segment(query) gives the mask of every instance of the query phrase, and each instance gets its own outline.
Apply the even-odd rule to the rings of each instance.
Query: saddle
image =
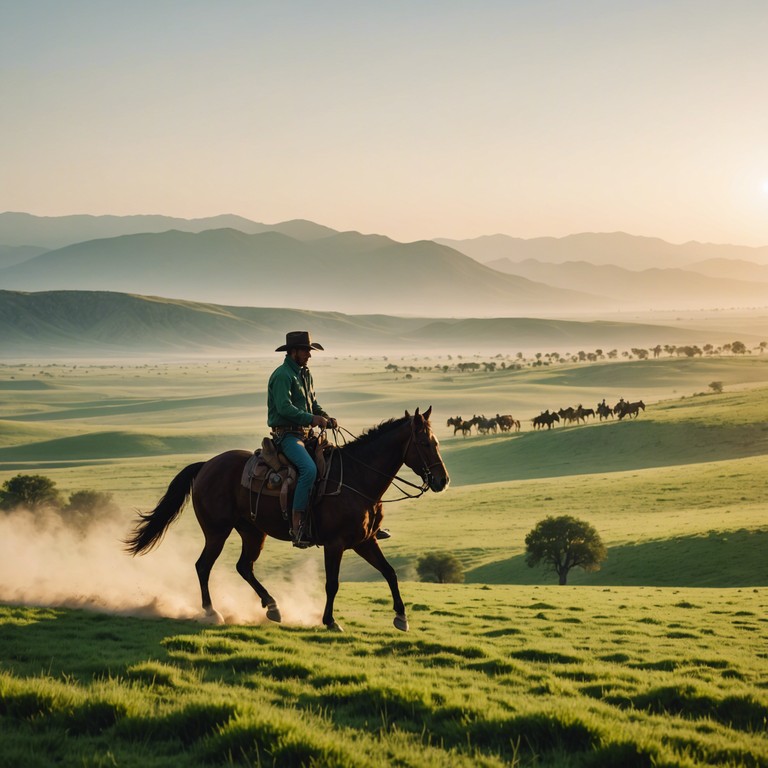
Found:
[[[255,520],[261,495],[279,497],[280,506],[283,517],[287,520],[290,511],[293,491],[298,478],[297,469],[284,454],[280,453],[271,438],[264,437],[261,445],[246,462],[241,479],[241,485],[257,495],[256,507],[251,509],[251,518]],[[315,437],[310,437],[305,444],[317,467],[318,480],[315,489],[315,497],[324,493],[318,494],[318,487],[325,488],[330,463],[327,459],[328,455],[334,448],[328,444],[325,434]]]

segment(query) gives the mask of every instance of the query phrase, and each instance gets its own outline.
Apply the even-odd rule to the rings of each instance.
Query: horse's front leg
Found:
[[[225,530],[215,533],[206,532],[204,549],[195,564],[201,591],[202,607],[205,612],[204,621],[217,624],[224,624],[224,617],[213,607],[209,589],[209,579],[212,568],[223,548],[231,529]]]
[[[409,627],[404,605],[400,594],[398,580],[395,570],[386,559],[376,539],[371,537],[355,547],[354,551],[380,572],[386,580],[390,588],[393,600],[393,608],[395,612],[394,626],[402,631],[408,631]]]
[[[339,545],[330,544],[324,546],[324,555],[326,578],[326,603],[322,621],[329,630],[342,632],[343,628],[333,619],[333,610],[334,602],[339,586],[339,577],[340,565],[343,553],[343,546]]]

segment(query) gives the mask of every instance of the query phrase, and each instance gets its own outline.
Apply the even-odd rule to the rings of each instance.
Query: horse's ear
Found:
[[[414,414],[414,418],[419,417],[419,410],[421,410],[417,407]]]
[[[428,409],[423,415],[424,421],[428,421],[431,415],[432,410],[432,406],[430,405]]]
[[[405,412],[405,416],[406,418],[410,418],[411,417],[410,414],[406,408]]]

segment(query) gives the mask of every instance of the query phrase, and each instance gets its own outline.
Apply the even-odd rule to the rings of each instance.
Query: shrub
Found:
[[[460,583],[464,581],[464,573],[461,563],[452,553],[432,553],[419,558],[417,565],[417,572],[421,581],[443,583]]]
[[[70,496],[68,504],[61,510],[61,517],[67,523],[80,528],[88,527],[94,520],[113,515],[120,510],[114,502],[111,493],[87,489],[73,492]]]

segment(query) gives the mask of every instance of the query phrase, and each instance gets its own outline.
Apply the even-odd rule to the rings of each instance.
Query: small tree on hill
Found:
[[[566,584],[569,571],[576,566],[588,571],[599,570],[600,564],[607,556],[607,552],[596,530],[588,523],[568,515],[556,517],[549,516],[538,523],[525,539],[527,566],[532,567],[541,564],[558,574],[560,586]]]
[[[19,507],[25,507],[31,510],[36,510],[46,507],[53,507],[57,508],[61,506],[61,498],[54,481],[42,475],[25,475],[19,474],[5,482],[0,490],[0,509],[10,510]]]
[[[723,386],[724,386],[722,381],[713,381],[708,385],[710,389],[712,389],[714,393],[718,393],[719,394],[723,392]]]
[[[100,511],[115,512],[117,508],[113,500],[113,495],[108,492],[102,492],[94,490],[80,490],[72,493],[69,498],[69,502],[64,509],[65,512],[80,513],[88,515],[92,515],[96,514]]]
[[[114,501],[111,493],[92,490],[81,490],[73,492],[70,496],[68,504],[61,510],[61,517],[69,525],[82,529],[88,528],[94,521],[115,515],[120,510]]]
[[[464,581],[464,573],[460,561],[453,555],[449,553],[432,553],[419,558],[417,565],[417,572],[421,581],[443,583],[460,583]]]

